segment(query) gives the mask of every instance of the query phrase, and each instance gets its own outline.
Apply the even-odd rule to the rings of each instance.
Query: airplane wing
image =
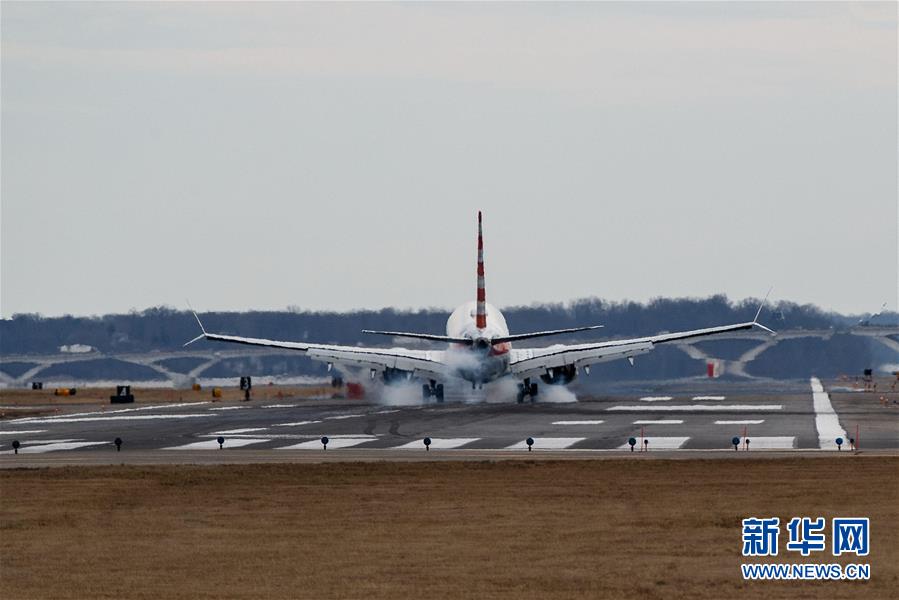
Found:
[[[520,378],[539,376],[549,369],[571,365],[578,367],[623,358],[633,359],[634,356],[651,351],[657,344],[690,340],[750,329],[758,327],[773,334],[774,332],[755,321],[744,323],[680,332],[660,334],[655,336],[572,345],[556,345],[545,348],[529,349],[512,349],[510,359],[510,372]]]
[[[388,369],[396,369],[409,372],[412,376],[443,379],[446,375],[443,351],[410,350],[403,348],[371,348],[283,341],[211,333],[207,332],[197,317],[202,331],[201,335],[184,345],[201,339],[263,347],[288,349],[304,352],[311,358],[325,362],[344,365],[357,368],[365,368],[381,371]]]

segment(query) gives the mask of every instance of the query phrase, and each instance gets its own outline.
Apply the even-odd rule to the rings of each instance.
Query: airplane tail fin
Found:
[[[480,210],[478,213],[478,242],[477,265],[477,293],[476,328],[481,329],[486,328],[486,299],[484,269],[483,247],[482,214]]]

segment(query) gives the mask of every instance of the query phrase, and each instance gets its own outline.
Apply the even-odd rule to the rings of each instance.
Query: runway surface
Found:
[[[850,438],[857,437],[861,450],[899,451],[899,406],[881,405],[870,393],[829,393],[824,385],[815,380],[785,388],[761,384],[738,388],[725,382],[699,386],[700,392],[689,392],[683,383],[648,394],[625,394],[596,399],[584,397],[573,403],[455,403],[397,406],[341,399],[258,401],[221,403],[209,401],[166,404],[92,407],[49,416],[12,419],[0,423],[0,467],[119,462],[129,456],[141,464],[299,460],[436,460],[444,458],[577,457],[630,453],[629,437],[653,456],[755,453],[777,451],[837,452],[836,437],[843,438],[842,452],[851,449]],[[117,437],[124,441],[118,454],[112,442]],[[10,447],[13,439],[21,443],[17,456]],[[527,438],[533,438],[533,452],[528,453]],[[327,454],[320,438],[328,437]],[[740,437],[737,453],[731,441]],[[430,451],[423,443],[430,437]],[[225,438],[220,450],[217,438]]]

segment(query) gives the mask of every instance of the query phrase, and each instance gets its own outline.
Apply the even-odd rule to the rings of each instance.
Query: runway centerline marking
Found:
[[[554,425],[596,425],[601,424],[605,422],[604,420],[564,420],[560,421],[555,421],[551,423]]]
[[[351,414],[349,415],[342,415],[325,417],[325,419],[330,420],[339,420],[353,418],[366,416],[362,414]]]
[[[46,418],[36,417],[29,420],[28,423],[44,425],[59,423],[96,422],[111,421],[127,421],[150,420],[175,419],[200,418],[206,418],[218,416],[205,413],[200,414],[177,414],[155,415],[124,415],[104,417],[86,417],[64,418],[60,417],[54,418]]]
[[[836,438],[841,436],[845,441],[848,437],[846,432],[840,425],[838,416],[831,404],[830,398],[817,377],[811,377],[810,382],[812,390],[815,421],[819,442],[819,449],[837,449]]]
[[[644,439],[650,441],[647,446],[649,451],[658,450],[668,450],[679,449],[691,438],[688,436],[645,436]],[[631,447],[627,441],[618,447],[619,450],[629,450]],[[641,440],[637,437],[637,445],[639,446]]]
[[[21,430],[19,431],[0,431],[0,435],[22,435],[43,433],[48,430]]]
[[[764,423],[766,421],[763,419],[756,420],[716,420],[715,423],[717,425],[755,425]]]
[[[649,402],[667,401],[672,400],[672,396],[647,396],[639,398],[640,401]]]
[[[268,428],[263,427],[259,428],[241,428],[228,430],[224,430],[215,432],[210,435],[218,435],[239,434],[243,434],[253,432],[264,431]]]
[[[321,423],[321,420],[309,420],[305,421],[301,421],[284,423],[273,425],[276,427],[281,427],[300,426],[310,424]]]
[[[724,396],[694,396],[691,400],[698,401],[721,401],[727,398]]]
[[[432,438],[430,446],[431,450],[448,449],[456,448],[477,441],[481,438]],[[395,447],[395,449],[414,450],[425,450],[424,438]]]
[[[638,420],[633,422],[634,425],[651,425],[679,424],[683,424],[684,420],[669,419],[671,420]]]
[[[682,412],[691,411],[707,411],[724,412],[747,411],[775,411],[782,410],[783,405],[753,405],[749,404],[737,405],[712,405],[697,404],[693,405],[661,405],[657,406],[635,405],[621,405],[608,408],[607,411],[640,411],[645,412],[678,411]]]

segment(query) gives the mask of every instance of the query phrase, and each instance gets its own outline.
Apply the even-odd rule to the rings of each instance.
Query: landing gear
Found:
[[[525,379],[523,384],[519,384],[519,390],[517,394],[517,401],[519,404],[524,402],[524,397],[529,396],[532,403],[535,402],[538,394],[538,385],[535,383],[530,383],[530,379]]]
[[[427,402],[429,398],[434,397],[438,403],[443,403],[444,399],[444,385],[431,381],[430,383],[422,386],[422,395],[423,401]]]

